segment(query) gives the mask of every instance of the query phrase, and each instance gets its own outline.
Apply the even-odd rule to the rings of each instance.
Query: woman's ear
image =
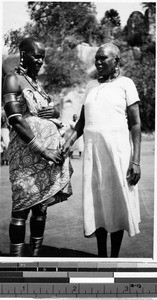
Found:
[[[120,58],[118,57],[115,58],[116,64],[117,66],[119,64]]]
[[[21,59],[24,59],[25,53],[25,51],[21,51],[20,55]]]

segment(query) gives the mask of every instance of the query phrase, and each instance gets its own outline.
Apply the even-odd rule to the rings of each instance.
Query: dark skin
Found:
[[[141,133],[141,127],[138,102],[127,108],[127,112],[130,120],[130,125],[133,144],[133,155],[132,159],[137,165],[131,162],[129,166],[128,165],[128,170],[126,176],[129,185],[136,185],[140,178],[141,173],[140,168],[140,155]],[[111,47],[104,45],[99,48],[96,54],[95,59],[95,65],[97,69],[98,75],[98,81],[101,83],[108,82],[110,78],[114,80],[115,69],[118,65],[119,61],[119,53]],[[71,146],[73,142],[83,134],[85,123],[85,117],[84,106],[82,106],[80,117],[75,127],[71,137],[65,142],[63,149],[64,154],[68,153]],[[98,257],[108,257],[107,252],[107,236],[108,232],[103,228],[96,228],[95,234],[97,242],[98,250]],[[123,237],[124,230],[119,230],[119,231],[111,233],[111,257],[118,257]]]
[[[20,56],[23,60],[23,67],[27,69],[27,74],[32,80],[36,81],[38,74],[43,62],[45,55],[45,51],[44,47],[41,43],[38,42],[34,43],[30,43],[27,48],[27,49],[20,52]],[[25,88],[29,88],[33,89],[32,87],[23,76],[12,74],[6,76],[3,88],[3,95],[8,94],[14,94],[15,100],[16,102],[16,97],[21,94],[22,90]],[[28,143],[34,138],[34,134],[31,129],[27,122],[22,116],[18,115],[10,118],[10,124],[24,142]],[[45,149],[41,155],[47,160],[56,163],[54,164],[59,164],[63,162],[63,159],[59,151],[50,151]],[[46,118],[54,116],[53,112],[55,111],[54,107],[48,107],[39,112],[39,117],[46,117]],[[6,110],[14,108],[10,107],[14,104],[10,102],[5,105]],[[56,111],[56,118],[58,113],[57,111]]]
[[[98,81],[103,83],[104,82],[108,81],[109,77],[110,79],[114,73],[115,68],[118,64],[118,61],[116,53],[112,52],[114,51],[108,47],[107,48],[101,47],[100,47],[97,52],[95,58],[95,65],[97,69],[98,75]],[[135,103],[127,108],[127,111],[129,116],[131,127],[131,132],[133,144],[133,154],[132,161],[137,162],[139,165],[140,161],[140,155],[141,133],[141,125],[139,111],[139,107],[138,103]],[[128,165],[128,170],[126,176],[129,185],[136,185],[139,180],[141,175],[140,166],[135,165],[131,162],[129,166]],[[82,135],[85,123],[85,121],[84,106],[82,106],[80,117],[76,125],[74,130],[75,130],[71,137],[74,141]],[[70,146],[71,142],[68,139],[64,145],[63,152],[65,153],[70,150],[69,149],[71,145]]]

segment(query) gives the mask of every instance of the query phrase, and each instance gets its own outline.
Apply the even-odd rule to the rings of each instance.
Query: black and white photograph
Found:
[[[2,1],[2,77],[1,100],[1,165],[0,254],[0,260],[10,257],[35,258],[45,258],[88,259],[106,261],[122,259],[154,259],[155,240],[154,227],[156,217],[155,210],[155,77],[156,29],[156,2],[151,2],[61,1]]]

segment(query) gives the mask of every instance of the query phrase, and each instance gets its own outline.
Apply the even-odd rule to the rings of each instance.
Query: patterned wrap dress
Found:
[[[10,141],[8,149],[9,155],[9,170],[12,193],[12,210],[15,211],[23,210],[31,207],[39,203],[46,203],[48,206],[65,200],[72,194],[72,190],[70,180],[73,170],[68,156],[60,167],[50,163],[39,154],[37,154],[31,150],[27,144],[21,139],[13,129],[10,130]],[[29,88],[25,88],[22,92],[18,99],[21,105],[23,118],[28,122],[36,138],[49,150],[55,150],[61,147],[64,142],[63,138],[61,135],[55,119],[47,119],[39,118],[37,115],[38,110],[49,105],[48,104],[47,100],[36,91],[33,91]]]
[[[139,231],[140,213],[138,192],[137,185],[133,186],[129,186],[126,179],[126,176],[130,161],[132,160],[132,146],[131,135],[128,129],[127,110],[127,106],[140,101],[133,81],[129,78],[122,76],[113,81],[99,84],[98,80],[93,80],[87,86],[83,103],[85,108],[84,147],[83,172],[83,203],[84,225],[84,233],[86,237],[92,236],[96,229],[100,227],[104,227],[110,233],[125,229],[131,237],[140,232]]]

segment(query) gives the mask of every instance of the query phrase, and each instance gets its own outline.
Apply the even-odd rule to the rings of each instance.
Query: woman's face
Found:
[[[30,74],[36,75],[38,74],[41,67],[43,63],[43,61],[45,57],[45,49],[41,43],[36,42],[33,46],[31,44],[30,50],[24,51],[23,52],[23,64],[27,69],[28,74],[32,75]]]
[[[113,52],[109,47],[100,47],[97,52],[95,58],[95,64],[98,74],[98,76],[107,77],[114,73],[117,62],[116,61],[116,56]]]

